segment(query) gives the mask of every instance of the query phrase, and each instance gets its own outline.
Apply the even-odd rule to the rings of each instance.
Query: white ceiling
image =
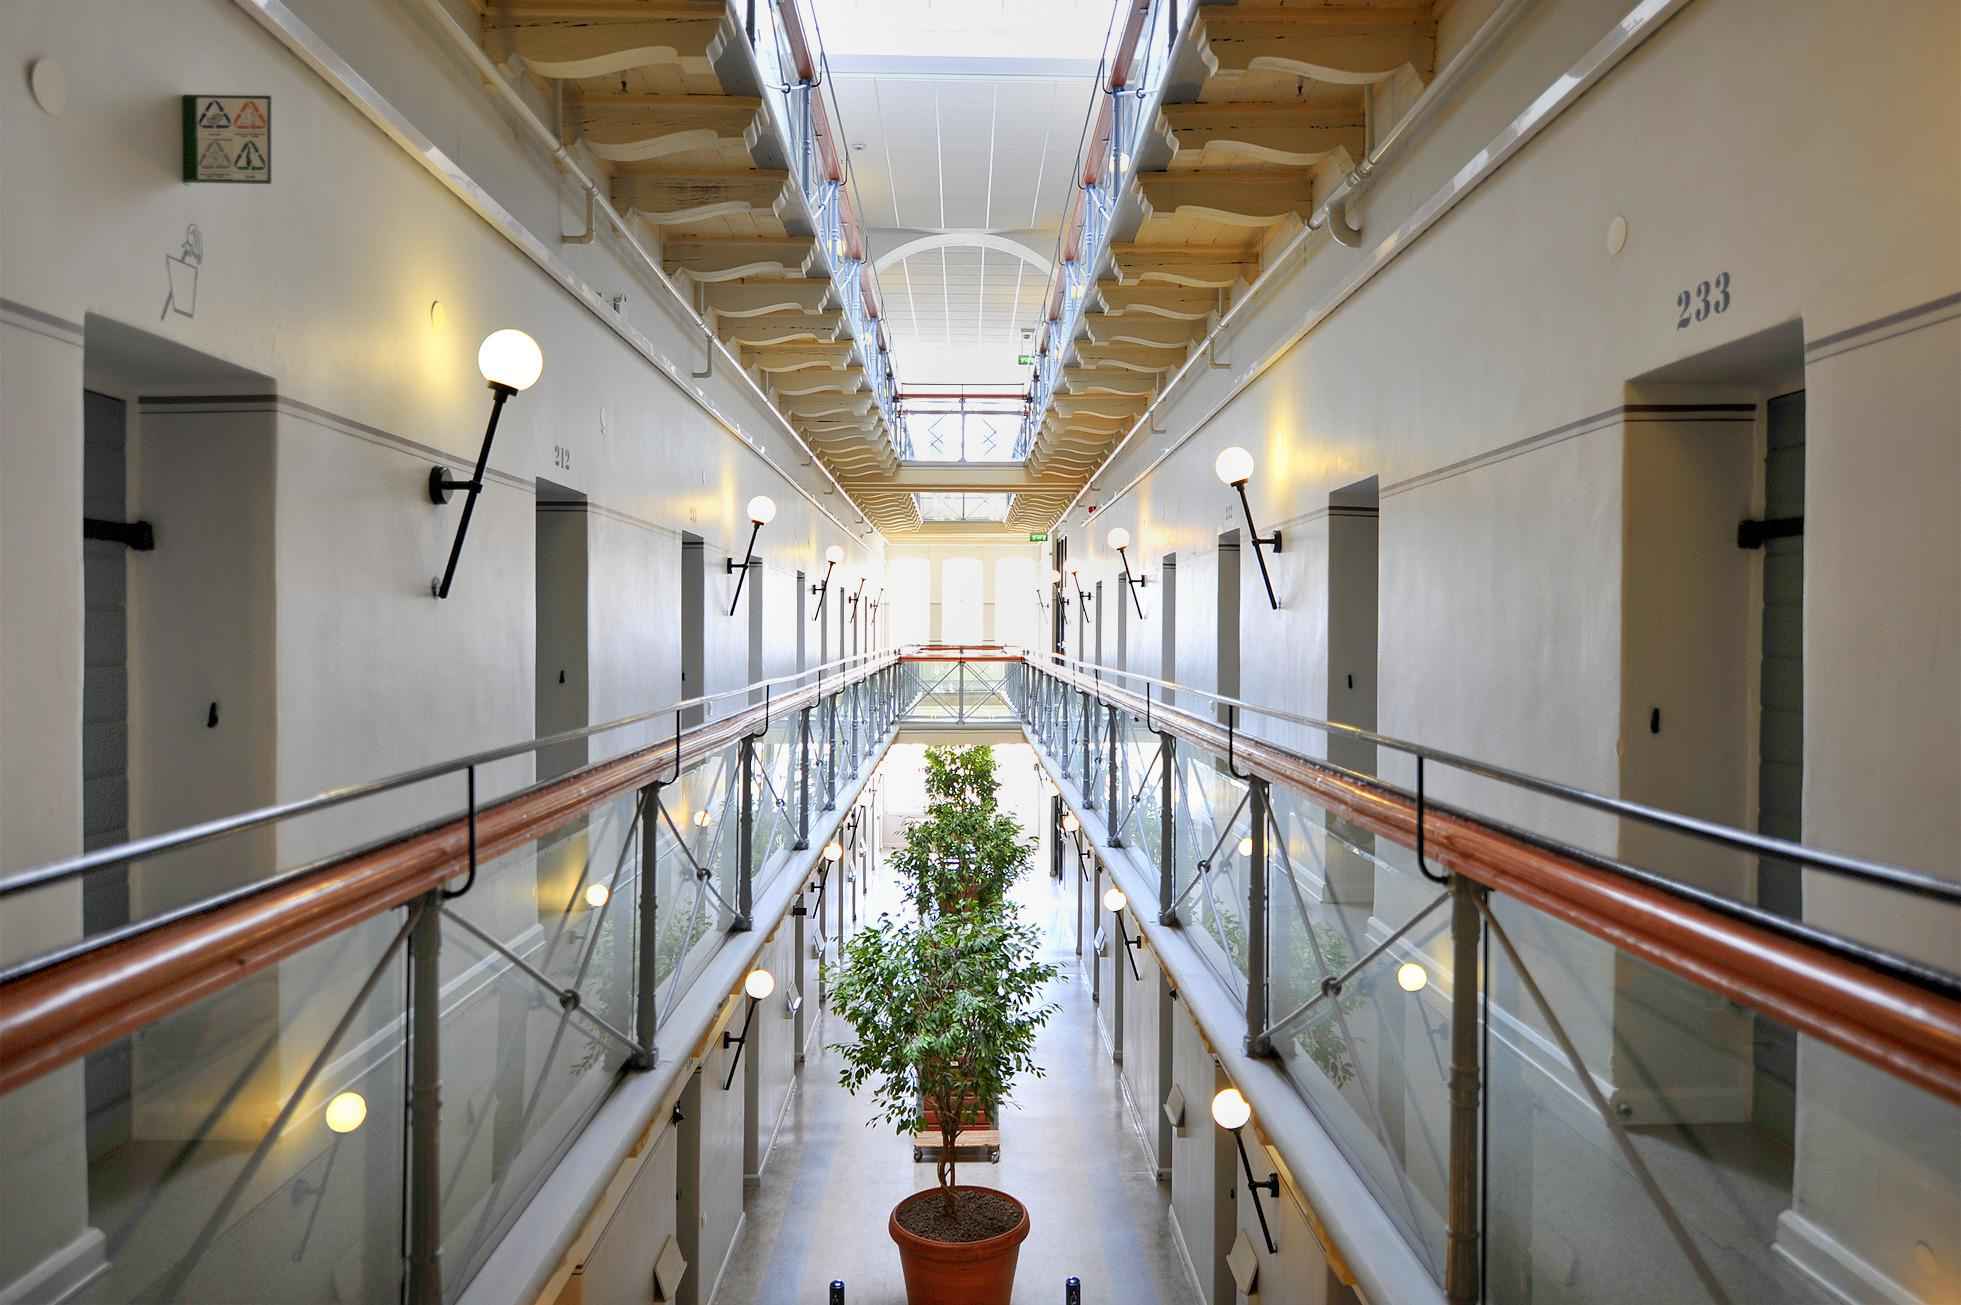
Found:
[[[1115,7],[1111,0],[817,0],[816,8],[861,214],[875,245],[887,248],[921,232],[1009,232],[1051,257],[1103,44]],[[1039,316],[1046,270],[1007,251],[959,245],[924,250],[882,268],[878,275],[895,362],[902,385],[941,382],[1020,384],[1028,370],[1015,362]]]

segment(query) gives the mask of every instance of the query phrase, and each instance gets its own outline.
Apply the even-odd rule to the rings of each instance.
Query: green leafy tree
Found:
[[[855,1042],[834,1047],[844,1061],[840,1082],[854,1093],[870,1084],[878,1118],[907,1136],[934,1127],[942,1140],[935,1174],[950,1217],[956,1205],[956,1142],[962,1121],[1008,1100],[1015,1078],[1044,1073],[1032,1054],[1037,1033],[1058,1008],[1040,1001],[1044,986],[1057,976],[1057,967],[1040,961],[1041,936],[1035,926],[1013,919],[1006,907],[964,910],[911,921],[884,916],[855,935],[845,947],[845,964],[833,990],[833,1003],[858,1034]]]
[[[1034,841],[1024,841],[1019,823],[999,809],[997,764],[993,748],[982,745],[964,748],[932,747],[926,751],[927,814],[906,831],[904,844],[888,860],[900,873],[906,899],[927,916],[967,910],[990,911],[1002,905],[1012,884],[1031,864]]]

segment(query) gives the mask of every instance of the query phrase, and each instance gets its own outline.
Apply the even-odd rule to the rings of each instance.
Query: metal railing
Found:
[[[1775,859],[1961,918],[1961,883],[1934,874],[1813,848],[1599,794],[1417,743],[1063,657],[1032,657],[1008,688],[1046,767],[1080,818],[1079,838],[1129,894],[1126,912],[1284,1151],[1312,1144],[1294,1121],[1305,1109],[1419,1263],[1450,1302],[1509,1299],[1638,1274],[1650,1299],[1735,1302],[1791,1296],[1766,1230],[1777,1211],[1740,1208],[1724,1160],[1777,1144],[1798,1085],[1777,1078],[1772,1049],[1801,1035],[1832,1099],[1886,1100],[1911,1134],[1961,1135],[1961,977],[1862,939],[1777,915],[1687,876],[1718,858]],[[1332,1196],[1315,1203],[1357,1267],[1382,1258],[1374,1226]],[[1888,1163],[1912,1138],[1834,1112],[1838,1146],[1868,1143],[1875,1163]],[[1921,1173],[1943,1200],[1961,1199],[1961,1171]],[[1534,1239],[1558,1248],[1565,1278],[1551,1279]],[[1624,839],[1652,852],[1643,866],[1618,854]],[[1603,819],[1575,833],[1571,809]],[[1327,1180],[1301,1161],[1289,1165],[1309,1183]],[[1372,1295],[1409,1296],[1379,1280]]]
[[[731,948],[751,957],[778,920],[800,912],[825,838],[891,738],[903,702],[897,657],[881,651],[587,728],[488,750],[4,876],[0,896],[12,919],[73,917],[74,890],[115,876],[140,916],[0,970],[0,1108],[17,1107],[49,1134],[35,1149],[50,1173],[80,1169],[108,1255],[92,1299],[204,1300],[234,1293],[246,1281],[256,1300],[444,1299],[479,1269],[625,1075],[677,1071],[724,995],[697,998],[705,977],[723,978]],[[477,794],[483,768],[566,745],[640,735],[671,720],[673,733],[489,802]],[[313,816],[354,823],[358,802],[382,803],[394,832],[362,846],[266,873],[253,858]],[[128,1067],[122,1123],[62,1112],[47,1082],[92,1053]],[[462,782],[466,805],[431,819],[431,781]],[[686,728],[683,714],[720,707],[731,714]],[[212,877],[244,867],[236,882],[210,890]],[[128,1159],[140,1139],[159,1163]],[[679,1039],[679,1060],[657,1043]]]
[[[857,188],[816,14],[806,0],[749,0],[748,28],[778,120],[784,127],[800,191],[810,210],[838,305],[849,327],[886,428],[888,442],[898,456],[900,423],[892,361],[880,318],[883,298],[852,197]]]
[[[1092,291],[1117,212],[1138,154],[1140,136],[1149,119],[1148,104],[1171,60],[1182,27],[1178,0],[1142,0],[1117,6],[1105,44],[1092,101],[1086,112],[1073,171],[1077,192],[1059,230],[1052,279],[1044,300],[1048,310],[1033,368],[1028,409],[1015,448],[1016,459],[1030,455],[1063,372],[1065,360]],[[1183,5],[1182,25],[1192,22],[1197,5]]]

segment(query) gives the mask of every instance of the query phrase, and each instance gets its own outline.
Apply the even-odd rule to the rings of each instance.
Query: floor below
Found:
[[[1166,1188],[1159,1184],[1125,1110],[1117,1070],[1099,1036],[1089,988],[1074,957],[1073,895],[1040,873],[1028,874],[1016,896],[1025,917],[1045,928],[1051,960],[1064,970],[1050,993],[1061,1009],[1041,1034],[1037,1054],[1046,1076],[1021,1082],[1003,1113],[1000,1162],[961,1164],[959,1180],[1007,1190],[1029,1206],[1032,1229],[1020,1252],[1015,1301],[1061,1303],[1067,1277],[1081,1278],[1084,1301],[1187,1305],[1198,1297],[1171,1241]],[[849,1036],[849,1028],[823,1011],[758,1189],[752,1190],[743,1239],[717,1292],[717,1301],[794,1305],[823,1300],[826,1284],[841,1279],[850,1305],[887,1305],[905,1300],[898,1256],[887,1230],[888,1212],[902,1198],[935,1182],[932,1164],[913,1164],[910,1144],[882,1125],[868,1126],[869,1106],[838,1085],[839,1058],[830,1045]],[[874,885],[860,908],[862,920],[899,905],[890,881]]]

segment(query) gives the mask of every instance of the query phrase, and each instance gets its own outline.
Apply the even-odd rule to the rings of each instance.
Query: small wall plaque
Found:
[[[1257,1254],[1245,1231],[1241,1228],[1227,1257],[1227,1262],[1239,1292],[1247,1297],[1250,1305],[1256,1298],[1259,1265]]]
[[[671,1301],[675,1299],[688,1266],[673,1235],[669,1235],[665,1239],[657,1256],[654,1269],[654,1301]]]
[[[1174,1084],[1164,1102],[1162,1108],[1173,1130],[1183,1130],[1186,1108],[1185,1098],[1181,1086]]]
[[[270,96],[200,94],[182,96],[183,142],[183,179],[187,182],[266,183],[271,180]]]

